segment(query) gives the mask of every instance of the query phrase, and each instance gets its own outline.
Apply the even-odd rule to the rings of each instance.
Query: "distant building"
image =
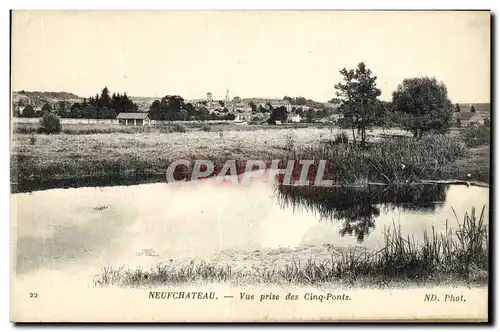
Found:
[[[301,120],[301,116],[298,114],[291,114],[288,119],[289,119],[290,122],[299,123]]]
[[[484,124],[484,121],[485,115],[477,112],[473,112],[466,111],[462,112],[455,112],[454,115],[455,121],[460,118],[460,122],[461,126],[468,126],[476,124]]]
[[[269,109],[269,105],[270,105],[274,108],[278,108],[279,107],[284,106],[288,112],[290,112],[292,107],[291,103],[287,100],[281,99],[277,99],[255,98],[245,98],[241,100],[241,102],[250,105],[250,102],[251,103],[255,104],[258,109],[261,105],[263,108]]]
[[[251,121],[251,120],[253,116],[252,114],[247,112],[248,113],[243,113],[235,112],[235,117],[234,122],[244,122]]]
[[[129,126],[140,126],[149,125],[151,122],[151,120],[148,114],[149,113],[119,113],[116,118],[117,119],[118,119],[119,124]]]

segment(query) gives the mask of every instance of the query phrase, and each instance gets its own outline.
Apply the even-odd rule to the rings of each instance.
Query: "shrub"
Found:
[[[211,127],[209,125],[205,125],[201,127],[201,130],[206,132],[210,132],[211,131]]]
[[[462,134],[463,139],[466,145],[470,147],[474,147],[482,145],[489,144],[491,135],[489,126],[475,126],[473,127],[468,127]]]
[[[179,124],[174,124],[171,129],[173,131],[171,132],[185,133],[187,131],[185,127]]]
[[[288,134],[287,134],[285,138],[285,150],[290,151],[292,151],[294,148],[294,139],[292,135]]]
[[[35,145],[37,140],[35,135],[33,134],[31,134],[29,139],[30,145]]]
[[[468,155],[467,150],[462,142],[445,135],[428,135],[421,139],[413,138],[406,138],[388,139],[365,148],[356,145],[346,144],[328,144],[307,146],[297,150],[295,154],[287,157],[297,160],[303,159],[314,160],[315,164],[310,169],[313,174],[319,160],[327,160],[327,165],[325,179],[330,179],[337,183],[354,183],[358,181],[383,182],[389,184],[412,182],[419,179],[431,179],[443,166],[460,158]]]
[[[344,132],[340,132],[342,133],[337,133],[334,139],[333,143],[336,144],[347,144],[349,140],[347,134]]]
[[[60,120],[58,116],[49,112],[45,112],[40,120],[39,125],[38,132],[40,133],[51,134],[60,133],[62,128]]]

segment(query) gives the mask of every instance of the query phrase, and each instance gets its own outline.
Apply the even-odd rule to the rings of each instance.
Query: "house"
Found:
[[[273,108],[277,108],[282,106],[286,108],[288,112],[291,111],[291,105],[289,101],[288,100],[278,99],[256,98],[243,98],[240,102],[249,105],[252,103],[256,105],[258,109],[260,106],[268,110],[270,109],[270,105]]]
[[[484,125],[485,117],[486,117],[485,115],[481,113],[475,112],[469,120],[469,125],[478,124]]]
[[[252,117],[252,113],[247,112],[243,113],[235,112],[237,113],[232,113],[236,115],[235,116],[234,122],[237,123],[241,123],[249,121],[251,121]]]
[[[455,121],[460,120],[460,125],[463,126],[469,126],[475,124],[484,124],[484,117],[482,114],[475,112],[463,111],[465,112],[456,112],[454,115]]]
[[[118,120],[119,124],[129,126],[140,126],[149,125],[151,122],[148,113],[140,112],[142,113],[119,113],[116,118]]]
[[[298,114],[294,114],[292,113],[289,117],[289,121],[295,123],[300,123],[301,119],[301,116]]]

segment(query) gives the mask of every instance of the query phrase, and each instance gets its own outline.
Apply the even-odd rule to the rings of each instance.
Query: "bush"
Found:
[[[292,135],[288,134],[287,134],[285,138],[285,150],[290,151],[292,151],[294,148],[294,139]]]
[[[348,135],[344,132],[340,132],[342,133],[337,133],[334,139],[333,143],[336,144],[347,144],[349,140],[348,137]]]
[[[316,161],[310,168],[311,175],[315,173],[319,160],[327,160],[324,179],[330,179],[339,184],[348,184],[363,181],[391,184],[401,184],[421,179],[430,180],[440,171],[443,166],[460,158],[468,156],[468,152],[463,143],[456,139],[443,135],[428,135],[421,139],[415,138],[407,138],[387,139],[379,143],[363,148],[357,145],[347,144],[328,144],[307,146],[297,149],[293,155],[287,156],[296,160],[304,159]],[[282,165],[287,164],[283,161]]]
[[[174,124],[171,129],[173,131],[171,132],[185,133],[187,131],[185,127],[179,124]]]
[[[490,140],[491,134],[489,126],[481,126],[475,127],[468,127],[462,134],[463,139],[465,143],[468,147],[474,147],[482,145],[490,144]]]
[[[37,140],[35,135],[33,134],[31,134],[29,139],[30,145],[35,145]]]
[[[40,133],[51,134],[60,133],[62,128],[60,120],[58,116],[49,112],[45,112],[40,120],[39,125],[38,132]]]
[[[209,125],[205,125],[201,127],[201,130],[206,132],[210,132],[211,131],[211,127]]]

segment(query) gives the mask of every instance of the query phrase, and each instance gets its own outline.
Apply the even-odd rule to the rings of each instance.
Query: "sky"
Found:
[[[382,91],[381,99],[390,101],[392,93],[405,78],[424,76],[435,77],[447,85],[449,98],[454,102],[490,102],[490,12],[482,12],[338,11],[109,11],[14,11],[12,21],[11,77],[13,90],[42,91],[64,91],[86,96],[100,92],[105,85],[112,92],[126,92],[131,96],[159,97],[176,94],[186,99],[206,98],[206,92],[212,92],[214,99],[224,99],[228,88],[230,96],[277,98],[285,96],[302,96],[319,101],[327,101],[335,96],[334,85],[341,81],[340,68],[354,68],[360,62],[364,62],[377,78],[377,85]]]

